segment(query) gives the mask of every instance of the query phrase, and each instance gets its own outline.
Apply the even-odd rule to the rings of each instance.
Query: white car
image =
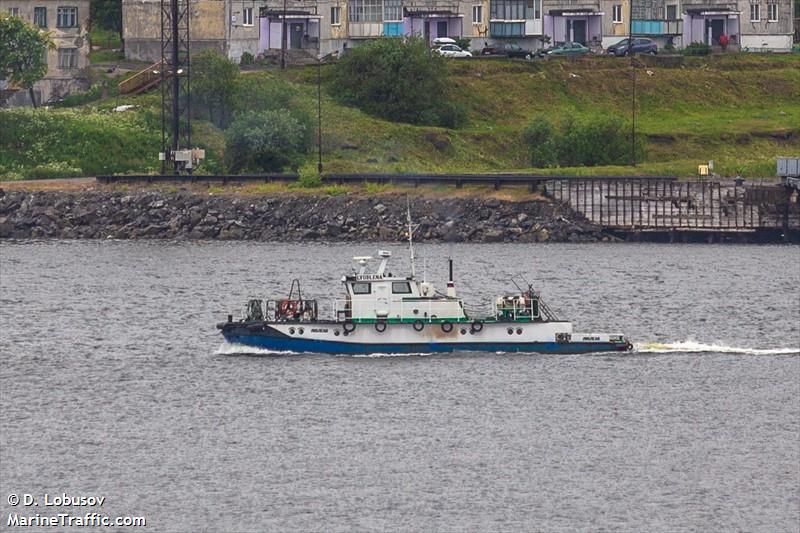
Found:
[[[436,52],[445,57],[452,58],[468,58],[473,56],[469,51],[463,50],[455,44],[446,44],[434,49]]]

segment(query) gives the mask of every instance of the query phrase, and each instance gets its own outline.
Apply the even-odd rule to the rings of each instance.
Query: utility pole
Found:
[[[287,29],[287,24],[286,20],[287,14],[287,0],[284,0],[283,5],[282,27],[281,38],[281,69],[286,69],[286,59],[287,37],[286,33]]]
[[[321,177],[323,168],[322,157],[322,132],[321,109],[321,70],[322,58],[321,51],[318,55],[317,83],[318,95],[318,173]]]
[[[631,131],[631,165],[636,168],[636,139],[635,141],[636,130],[636,70],[633,47],[633,0],[629,0],[629,36],[628,53],[630,61],[632,77],[632,83],[631,114],[632,118]]]

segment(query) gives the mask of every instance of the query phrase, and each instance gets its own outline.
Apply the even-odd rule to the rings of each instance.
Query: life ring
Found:
[[[380,333],[384,332],[387,328],[387,322],[384,320],[378,320],[374,325],[375,330]]]
[[[350,321],[345,321],[343,325],[343,328],[344,332],[348,334],[352,332],[356,329],[356,325],[354,322]]]
[[[475,333],[482,331],[483,327],[483,322],[479,320],[477,320],[472,323],[471,327],[471,331]]]
[[[452,331],[453,329],[453,324],[450,322],[444,322],[441,324],[441,328],[443,332],[448,333]]]
[[[419,320],[414,321],[413,323],[413,327],[415,331],[420,332],[424,329],[424,323],[423,321],[418,319]]]

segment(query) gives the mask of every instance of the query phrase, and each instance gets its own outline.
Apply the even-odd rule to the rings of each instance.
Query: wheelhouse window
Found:
[[[409,282],[392,282],[392,294],[411,294],[411,287]]]
[[[382,22],[382,14],[383,9],[381,0],[350,0],[348,12],[349,21],[359,23],[378,22]]]
[[[768,22],[778,22],[778,3],[767,3],[768,11]]]
[[[365,282],[357,282],[352,284],[352,290],[353,294],[357,295],[370,294],[371,292],[371,283]]]
[[[472,18],[473,24],[483,24],[483,5],[472,5]]]
[[[34,7],[34,17],[33,21],[36,26],[40,28],[47,28],[47,11],[46,7]]]
[[[341,8],[338,6],[334,6],[330,8],[330,22],[332,26],[337,26],[341,24],[340,20],[340,16]]]
[[[246,26],[252,26],[253,24],[253,9],[254,8],[250,7],[248,8],[244,8],[243,11],[243,25]]]
[[[77,17],[77,7],[63,6],[57,7],[57,28],[74,28],[78,26]]]
[[[612,6],[612,23],[622,23],[623,21],[622,8],[622,4],[616,4]]]
[[[750,7],[750,18],[751,22],[759,22],[760,20],[760,5],[758,4],[751,4]]]

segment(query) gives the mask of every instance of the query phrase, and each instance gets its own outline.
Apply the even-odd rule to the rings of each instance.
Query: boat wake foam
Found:
[[[686,341],[671,343],[642,343],[634,345],[634,353],[718,353],[748,355],[800,355],[800,347],[792,348],[783,348],[759,349],[740,347],[735,347],[719,344],[707,344],[688,340]]]
[[[213,354],[216,355],[246,355],[251,356],[255,355],[262,356],[270,356],[274,357],[279,356],[320,355],[326,355],[306,352],[284,351],[278,351],[238,344],[222,343]],[[431,353],[380,353],[358,354],[330,354],[336,357],[365,358],[400,357],[406,357],[432,355]]]

